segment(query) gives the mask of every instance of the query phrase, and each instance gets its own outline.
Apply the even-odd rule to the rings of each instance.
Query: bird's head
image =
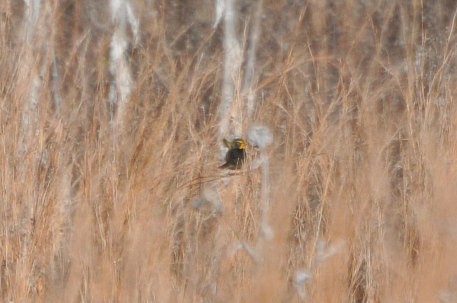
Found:
[[[247,149],[248,145],[246,141],[244,139],[240,138],[237,138],[232,141],[229,141],[225,139],[223,141],[225,146],[230,149],[240,149],[244,150]]]
[[[235,138],[237,139],[234,139],[232,143],[233,147],[233,148],[240,149],[247,149],[248,144],[247,143],[244,139],[240,138]]]

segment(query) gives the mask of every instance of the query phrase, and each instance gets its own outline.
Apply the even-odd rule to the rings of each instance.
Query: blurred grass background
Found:
[[[140,26],[137,34],[127,26],[124,37],[129,44],[124,55],[134,81],[128,99],[110,103],[113,75],[110,71],[113,32],[119,27],[109,11],[114,1],[1,1],[0,6],[0,162],[1,169],[0,272],[0,298],[8,302],[120,302],[457,302],[457,250],[456,89],[456,2],[452,1],[387,0],[311,1],[263,0],[253,82],[255,101],[252,117],[245,114],[243,95],[235,84],[234,112],[242,119],[242,132],[255,123],[269,126],[275,138],[268,150],[271,188],[269,221],[275,236],[253,252],[249,248],[259,241],[261,176],[257,169],[224,179],[218,168],[218,130],[224,53],[223,22],[214,27],[215,2],[207,0],[189,1],[129,1]],[[239,73],[243,79],[258,2],[238,0],[235,4],[237,33],[244,60]],[[204,194],[206,177],[215,180],[223,205],[223,213],[215,213],[209,208],[192,209],[191,202]]]

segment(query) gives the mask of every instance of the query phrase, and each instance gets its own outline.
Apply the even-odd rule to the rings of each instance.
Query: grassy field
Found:
[[[360,0],[338,1],[237,0],[232,8],[232,20],[216,9],[216,1],[141,0],[115,1],[2,0],[0,6],[0,302],[352,302],[457,302],[457,54],[457,3],[452,0]],[[222,137],[247,136],[254,126],[272,131],[273,143],[260,149],[250,148],[246,169],[228,172],[218,169],[223,162]]]

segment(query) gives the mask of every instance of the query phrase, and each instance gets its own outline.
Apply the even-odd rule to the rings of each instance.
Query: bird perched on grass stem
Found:
[[[246,156],[246,151],[248,144],[243,138],[237,138],[232,141],[227,141],[229,140],[223,139],[224,145],[229,149],[225,157],[226,163],[219,167],[223,169],[229,169],[233,170],[241,168],[245,160]]]

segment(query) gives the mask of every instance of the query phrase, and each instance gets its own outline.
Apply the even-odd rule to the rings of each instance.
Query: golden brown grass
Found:
[[[213,30],[213,1],[131,1],[140,23],[140,42],[131,46],[126,54],[135,84],[125,107],[109,103],[109,51],[112,28],[108,2],[82,1],[42,1],[36,23],[27,34],[26,5],[16,0],[0,3],[0,213],[0,301],[9,302],[131,302],[455,302],[457,298],[457,169],[456,30],[454,1],[304,1],[264,1],[253,88],[256,95],[253,118],[243,120],[243,133],[253,124],[268,125],[276,138],[268,150],[271,186],[268,220],[275,234],[270,241],[260,231],[262,175],[259,169],[224,178],[219,170],[218,131],[223,51],[221,26]],[[247,52],[255,6],[248,1],[237,1],[239,39]],[[210,205],[194,208],[191,202],[204,196],[219,193],[223,208],[217,211]],[[243,117],[243,96],[236,90],[235,114]]]

